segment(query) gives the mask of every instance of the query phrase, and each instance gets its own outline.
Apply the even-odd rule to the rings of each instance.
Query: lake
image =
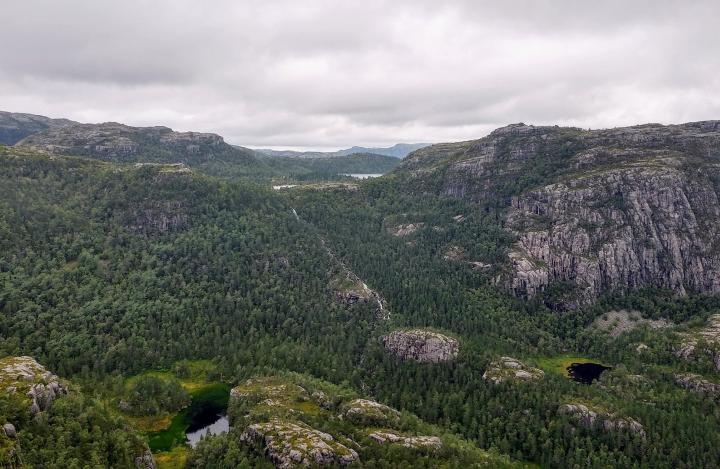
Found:
[[[588,362],[584,363],[572,363],[566,368],[571,379],[584,384],[591,384],[594,380],[598,379],[603,372],[612,368],[597,363]]]
[[[225,415],[229,398],[230,385],[224,383],[214,382],[191,392],[192,399],[190,405],[176,414],[172,419],[168,428],[148,434],[148,442],[152,452],[169,451],[175,446],[187,444],[194,446],[199,440],[202,435],[215,434],[226,432],[229,426]]]
[[[345,176],[349,176],[358,179],[365,179],[379,177],[383,175],[383,173],[347,173],[341,175]]]
[[[225,414],[216,412],[215,409],[208,409],[207,413],[203,415],[196,415],[194,420],[186,431],[187,440],[191,447],[195,447],[202,437],[206,437],[210,435],[216,435],[226,433],[229,429],[229,422]]]

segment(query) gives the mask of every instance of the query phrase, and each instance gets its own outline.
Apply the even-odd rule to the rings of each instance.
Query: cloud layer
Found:
[[[216,131],[232,143],[260,147],[337,148],[353,145],[384,145],[402,141],[450,141],[478,138],[494,128],[512,122],[571,125],[596,128],[647,122],[671,123],[720,118],[720,2],[712,0],[690,2],[654,0],[583,2],[575,0],[477,1],[384,0],[164,1],[30,0],[3,5],[5,21],[0,31],[0,109],[94,122],[113,120],[135,125],[167,125],[179,130]]]

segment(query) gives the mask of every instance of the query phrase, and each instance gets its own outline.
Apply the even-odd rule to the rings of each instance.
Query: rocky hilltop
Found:
[[[128,162],[183,163],[192,166],[211,163],[222,163],[243,164],[256,163],[253,150],[227,144],[221,136],[209,133],[189,132],[176,132],[169,128],[160,126],[150,127],[134,127],[112,122],[98,124],[79,124],[51,128],[29,136],[16,144],[29,147],[53,154],[83,156],[109,161]]]
[[[519,297],[533,297],[553,284],[564,284],[573,294],[572,302],[590,302],[603,292],[654,286],[668,288],[681,295],[690,292],[713,293],[720,291],[720,258],[717,244],[720,210],[717,193],[720,182],[720,120],[668,126],[652,124],[623,128],[592,131],[574,128],[541,127],[519,124],[504,127],[479,140],[429,146],[408,156],[398,172],[412,179],[426,179],[425,187],[443,194],[477,203],[486,211],[497,210],[504,217],[506,229],[516,236],[516,241],[508,250],[507,263],[511,272],[502,282]]]
[[[53,129],[76,124],[78,123],[67,119],[54,119],[39,115],[20,113],[15,113],[0,111],[0,144],[7,145],[13,145],[29,135],[49,129]]]

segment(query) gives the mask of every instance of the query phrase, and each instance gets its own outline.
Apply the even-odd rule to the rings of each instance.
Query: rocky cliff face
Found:
[[[457,357],[459,349],[459,344],[457,340],[439,333],[420,329],[402,330],[394,331],[383,338],[383,342],[387,351],[402,360],[411,360],[421,362],[430,362],[435,363],[452,361]]]
[[[605,291],[634,289],[650,285],[668,288],[679,294],[691,292],[714,293],[720,291],[720,257],[718,247],[720,208],[717,192],[720,185],[720,120],[671,126],[653,124],[626,128],[595,131],[567,128],[513,125],[497,130],[482,140],[428,147],[409,156],[402,168],[412,177],[424,178],[429,171],[439,177],[438,192],[476,202],[487,210],[499,210],[504,214],[507,228],[518,240],[508,250],[509,275],[503,282],[519,297],[533,297],[553,284],[563,283],[573,290],[576,301],[589,302]]]

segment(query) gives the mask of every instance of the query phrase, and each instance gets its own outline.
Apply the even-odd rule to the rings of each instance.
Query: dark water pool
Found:
[[[230,386],[224,383],[213,383],[193,392],[191,404],[173,417],[168,428],[148,434],[148,441],[150,448],[153,452],[169,451],[175,446],[189,444],[194,447],[203,435],[213,435],[226,432],[229,426],[225,413],[227,408]]]
[[[596,363],[586,362],[588,363],[572,363],[567,368],[569,376],[575,381],[585,384],[591,384],[594,380],[598,379],[603,372],[612,368]]]
[[[187,440],[191,447],[195,447],[202,437],[226,433],[229,429],[229,421],[223,412],[217,412],[212,409],[208,409],[203,415],[196,415],[196,417],[186,431]]]

